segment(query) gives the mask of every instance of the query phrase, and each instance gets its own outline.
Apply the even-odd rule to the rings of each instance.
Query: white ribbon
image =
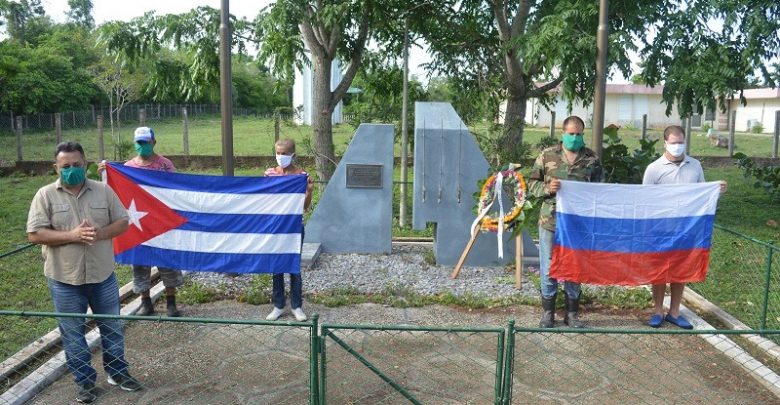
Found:
[[[503,259],[503,239],[504,217],[504,211],[502,198],[503,186],[503,175],[500,171],[496,176],[496,181],[494,187],[494,197],[490,203],[481,210],[474,221],[471,226],[471,237],[474,237],[479,228],[481,221],[487,214],[495,201],[498,200],[499,204],[499,214],[497,234],[498,236],[498,257]]]
[[[503,259],[503,244],[504,212],[502,195],[503,185],[503,173],[499,172],[497,175],[494,194],[499,204],[499,213],[497,235],[498,255],[499,259]]]

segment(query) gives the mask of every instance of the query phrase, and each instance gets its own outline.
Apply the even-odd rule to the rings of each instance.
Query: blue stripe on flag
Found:
[[[626,253],[643,253],[662,252],[700,248],[710,249],[714,215],[672,218],[638,219],[612,219],[582,216],[557,212],[556,217],[557,224],[554,243],[570,249]]]
[[[183,230],[209,232],[244,233],[269,234],[280,234],[301,233],[303,227],[301,215],[266,215],[258,214],[254,215],[197,213],[182,211],[175,211],[179,214],[187,218],[189,220],[177,229]]]
[[[130,167],[115,163],[110,163],[112,167],[139,185],[202,192],[230,194],[252,194],[305,193],[308,184],[306,175],[301,175],[254,177],[239,176],[235,177],[178,173],[170,173]]]
[[[238,254],[208,253],[162,249],[141,245],[115,256],[117,263],[153,266],[192,271],[221,272],[250,273],[300,273],[300,254]]]

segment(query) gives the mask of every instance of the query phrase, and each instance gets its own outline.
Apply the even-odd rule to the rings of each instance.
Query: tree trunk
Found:
[[[524,95],[513,95],[510,91],[507,101],[504,124],[504,132],[502,140],[503,147],[512,152],[516,152],[523,142],[524,120],[526,112],[526,105],[527,97]]]
[[[315,163],[319,179],[323,181],[328,181],[331,177],[335,168],[335,156],[333,144],[332,127],[332,118],[333,109],[330,104],[332,96],[331,89],[331,73],[332,61],[325,58],[319,58],[315,57],[313,63],[314,86],[313,91],[313,105],[312,124],[314,132],[314,141]]]

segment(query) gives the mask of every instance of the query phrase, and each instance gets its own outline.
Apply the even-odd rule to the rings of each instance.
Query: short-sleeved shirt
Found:
[[[153,170],[168,172],[175,172],[176,168],[170,160],[163,156],[156,153],[153,158],[147,161],[141,161],[137,156],[127,161],[124,165],[130,167]]]
[[[668,184],[691,183],[705,182],[702,166],[699,161],[689,156],[685,155],[684,159],[678,164],[667,159],[666,155],[663,155],[653,162],[646,168],[643,178],[643,184]]]
[[[555,219],[556,213],[556,195],[547,191],[547,186],[553,178],[561,180],[568,180],[588,182],[602,182],[604,175],[600,160],[591,149],[584,147],[579,150],[575,159],[572,163],[568,162],[561,144],[543,150],[536,160],[529,178],[529,190],[531,194],[542,199],[542,204],[539,217],[539,225],[545,229],[554,232],[556,223]]]
[[[45,228],[61,231],[68,231],[74,229],[86,218],[96,228],[104,227],[118,220],[128,217],[125,209],[114,191],[105,184],[88,179],[77,197],[65,190],[59,180],[40,188],[33,199],[28,216],[26,228],[28,234]],[[42,245],[44,261],[44,276],[66,284],[77,285],[96,283],[106,280],[114,271],[114,260],[112,240],[98,240],[92,245],[73,243],[56,246]]]

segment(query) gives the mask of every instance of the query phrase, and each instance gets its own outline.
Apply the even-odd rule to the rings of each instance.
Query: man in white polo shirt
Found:
[[[643,179],[643,184],[672,184],[705,182],[702,166],[699,161],[685,154],[685,133],[682,127],[675,125],[667,127],[664,131],[664,144],[665,150],[664,154],[646,168]],[[681,300],[686,283],[670,283],[671,297],[669,311],[665,317],[663,313],[663,301],[666,288],[666,284],[653,284],[652,291],[655,313],[648,321],[648,325],[655,328],[660,327],[664,320],[684,329],[693,329],[689,321],[679,314]],[[726,192],[726,182],[722,180],[720,192]]]

